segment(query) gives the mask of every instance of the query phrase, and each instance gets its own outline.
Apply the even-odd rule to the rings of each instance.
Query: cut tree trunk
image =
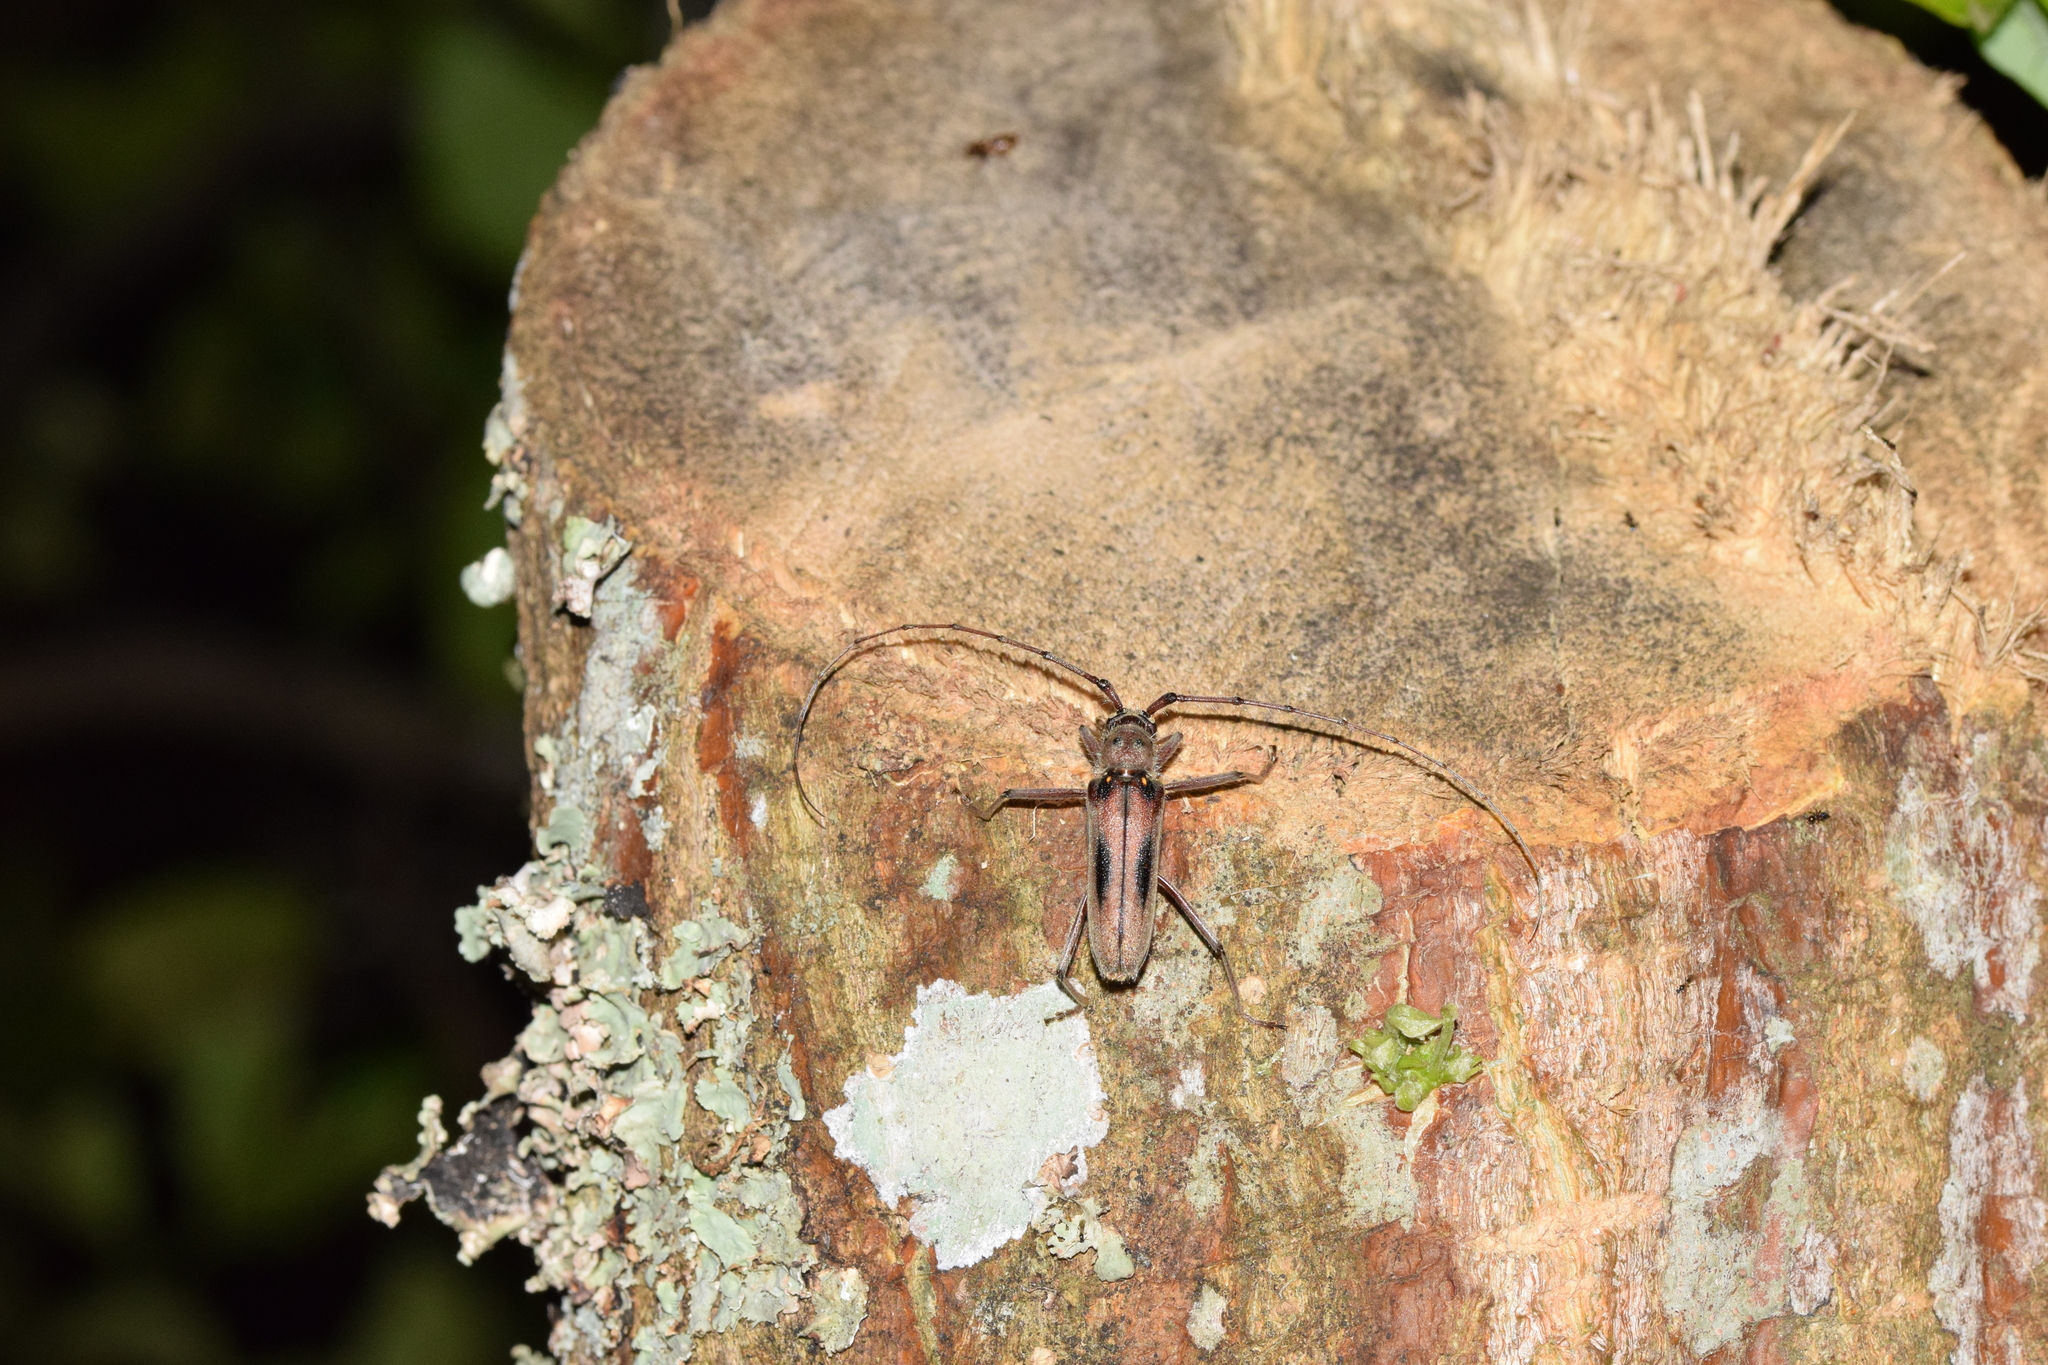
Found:
[[[535,792],[536,860],[461,914],[465,949],[534,982],[537,1016],[448,1139],[434,1101],[420,1159],[379,1181],[379,1216],[422,1193],[475,1251],[508,1234],[534,1247],[562,1361],[1487,1361],[2020,1361],[2048,1346],[2035,1096],[2047,1037],[2034,1013],[2048,761],[2030,678],[2048,569],[2048,210],[1944,82],[1818,3],[1676,0],[1580,12],[1472,3],[733,0],[626,82],[541,211],[521,270],[492,453],[513,531]],[[1495,821],[1424,765],[1321,723],[1218,705],[1175,708],[1179,777],[1278,760],[1267,780],[1170,802],[1160,869],[1219,933],[1267,1030],[1237,1017],[1219,964],[1169,909],[1135,987],[1104,984],[1081,954],[1077,1014],[1048,985],[1090,859],[1080,810],[1012,809],[983,824],[966,800],[1086,776],[1075,732],[1107,712],[1084,678],[986,639],[918,633],[855,654],[817,694],[798,801],[791,741],[812,678],[860,631],[957,620],[1047,648],[1141,702],[1167,689],[1287,702],[1392,733],[1457,768],[1527,836],[1541,880]],[[1346,1051],[1402,1003],[1456,1015],[1483,1072],[1398,1109]]]

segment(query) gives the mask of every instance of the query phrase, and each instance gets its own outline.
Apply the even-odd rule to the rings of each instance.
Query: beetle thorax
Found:
[[[1148,718],[1138,714],[1122,713],[1106,719],[1101,732],[1102,751],[1099,763],[1105,774],[1120,776],[1157,775],[1158,758],[1154,727]]]

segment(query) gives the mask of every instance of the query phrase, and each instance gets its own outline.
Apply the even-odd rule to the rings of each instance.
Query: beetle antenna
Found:
[[[1288,705],[1235,696],[1200,696],[1168,692],[1143,709],[1148,717],[1180,704],[1235,706],[1270,710],[1333,725],[1377,746],[1385,746],[1426,768],[1491,816],[1513,842],[1534,876],[1539,915],[1546,913],[1543,879],[1532,850],[1510,818],[1473,783],[1436,758],[1391,735],[1369,729],[1348,720]]]
[[[801,804],[820,824],[824,823],[823,814],[807,793],[801,777],[801,747],[808,718],[823,687],[846,661],[887,637],[914,632],[955,632],[986,639],[1026,651],[1082,679],[1101,693],[1113,711],[1122,712],[1125,708],[1114,686],[1107,679],[1093,674],[1046,650],[998,633],[958,624],[913,624],[900,625],[857,637],[816,676],[804,700],[797,723],[792,749],[792,773]]]

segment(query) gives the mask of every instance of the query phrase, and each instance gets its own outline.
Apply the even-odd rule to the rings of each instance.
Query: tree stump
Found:
[[[507,1235],[533,1247],[561,1361],[1659,1361],[2017,1362],[2045,1342],[2036,975],[2048,775],[2034,695],[2048,518],[2048,212],[1947,84],[1817,3],[1676,0],[1582,12],[1483,3],[733,0],[627,80],[541,210],[516,284],[503,402],[489,429],[520,598],[537,858],[460,914],[464,950],[534,982],[537,1016],[451,1133],[430,1101],[421,1158],[379,1182],[379,1216],[423,1193],[473,1253]],[[912,635],[853,656],[818,694],[804,765],[815,821],[791,781],[793,727],[812,677],[857,633],[914,621],[969,622],[1049,649],[1140,701],[1166,690],[1260,697],[1358,721],[1436,754],[1491,797],[1530,840],[1541,884],[1496,823],[1426,767],[1317,723],[1220,706],[1178,708],[1176,776],[1278,761],[1268,780],[1171,803],[1161,866],[1217,930],[1271,1032],[1238,1019],[1218,963],[1170,913],[1135,988],[1104,988],[1081,956],[1087,1010],[1067,1013],[1048,982],[1089,857],[1078,809],[1012,810],[982,824],[964,799],[1083,778],[1075,731],[1105,714],[1087,683],[1026,652],[963,636]],[[1401,1004],[1456,1015],[1482,1072],[1399,1110],[1346,1050]]]

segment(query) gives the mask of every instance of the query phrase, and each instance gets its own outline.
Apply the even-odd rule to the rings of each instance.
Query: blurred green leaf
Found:
[[[404,1145],[421,1076],[413,1061],[367,1059],[345,1068],[317,1067],[311,1054],[306,1007],[312,972],[310,909],[290,889],[258,877],[228,873],[165,882],[131,893],[85,938],[85,978],[101,1018],[122,1044],[145,1058],[169,1091],[178,1173],[207,1225],[234,1242],[311,1232],[344,1208],[338,1195],[369,1180],[384,1156]]]
[[[121,213],[151,195],[173,195],[214,152],[231,123],[240,88],[240,46],[226,29],[189,16],[181,27],[122,66],[110,65],[89,71],[56,69],[19,72],[8,83],[5,98],[11,160],[23,170],[38,206],[72,231],[119,231],[129,226]]]
[[[140,1147],[130,1112],[117,1096],[96,1088],[59,1097],[46,1118],[47,1155],[43,1163],[45,1197],[65,1214],[70,1225],[93,1240],[104,1242],[135,1228],[144,1209],[145,1193]]]
[[[207,1308],[188,1290],[154,1280],[127,1280],[108,1283],[59,1308],[45,1328],[47,1357],[55,1365],[229,1365],[237,1356]]]
[[[195,618],[275,642],[352,652],[441,680],[481,706],[517,704],[503,683],[514,613],[468,605],[455,574],[504,537],[501,517],[480,509],[487,473],[476,440],[497,379],[506,282],[530,216],[623,64],[652,56],[669,28],[661,0],[437,0],[424,7],[313,0],[291,6],[43,7],[0,50],[0,185],[11,208],[13,369],[0,442],[0,604],[83,633],[137,618],[172,633]],[[14,1037],[0,1092],[0,1337],[24,1360],[144,1365],[239,1361],[242,1338],[271,1365],[337,1361],[332,1322],[351,1321],[348,1362],[502,1360],[512,1336],[544,1332],[507,1263],[465,1274],[447,1260],[391,1262],[448,1242],[430,1222],[389,1233],[363,1225],[361,1193],[379,1165],[409,1149],[418,1094],[462,1079],[425,1075],[421,1040],[383,1043],[419,1002],[399,987],[396,1022],[324,995],[336,986],[392,990],[386,946],[349,945],[341,967],[324,961],[329,911],[290,879],[234,870],[162,879],[163,867],[224,855],[288,866],[349,838],[305,825],[332,816],[322,792],[280,794],[276,829],[253,833],[230,802],[189,848],[155,821],[101,865],[78,869],[38,841],[15,839],[7,946],[14,985],[0,1003]],[[201,754],[163,776],[203,807],[210,774]]]
[[[175,1064],[196,1044],[209,1045],[224,1031],[254,1027],[253,1045],[273,1046],[309,985],[313,943],[310,910],[290,886],[258,873],[228,871],[170,877],[130,892],[112,904],[81,941],[84,981],[104,1020],[125,1042],[164,1065]]]
[[[607,91],[480,23],[456,21],[435,28],[422,44],[415,76],[415,157],[422,190],[441,232],[482,266],[508,272],[522,249],[528,223],[571,148],[595,123]]]
[[[450,1259],[430,1259],[412,1252],[391,1257],[376,1273],[362,1313],[338,1359],[338,1365],[497,1365],[508,1347],[486,1291],[474,1275],[467,1275]]]
[[[1979,41],[1979,50],[1987,63],[2017,83],[2043,105],[2048,107],[2048,11],[2039,0],[2021,0],[2011,7],[1993,30]]]
[[[93,480],[102,474],[123,431],[121,400],[104,384],[82,375],[67,375],[29,396],[9,472],[8,495],[0,504],[0,578],[12,594],[27,598],[47,597],[76,582],[86,572],[92,556],[94,533],[86,515],[85,495]]]
[[[1910,0],[1913,4],[1935,15],[1951,25],[1970,29],[1981,34],[1991,32],[2014,4],[2016,0]]]
[[[0,1184],[17,1204],[34,1210],[53,1224],[83,1241],[107,1245],[135,1228],[145,1208],[141,1149],[130,1113],[117,1097],[88,1076],[84,1087],[19,1103],[0,1113]]]

